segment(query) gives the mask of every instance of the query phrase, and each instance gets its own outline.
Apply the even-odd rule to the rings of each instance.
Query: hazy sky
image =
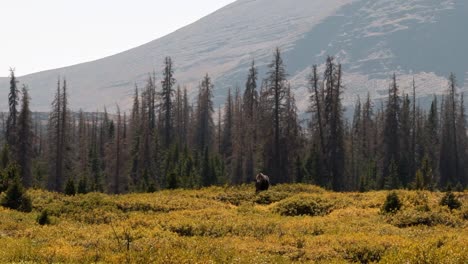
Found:
[[[18,76],[44,70],[56,68],[101,58],[135,47],[165,35],[194,21],[236,0],[83,0],[0,0],[0,76],[7,76],[9,67],[14,67]]]

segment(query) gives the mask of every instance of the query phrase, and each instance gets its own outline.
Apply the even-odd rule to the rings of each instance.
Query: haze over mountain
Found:
[[[105,105],[112,108],[118,102],[124,109],[129,107],[135,83],[142,88],[150,72],[155,71],[159,78],[164,57],[170,55],[175,63],[175,76],[179,84],[186,87],[192,92],[196,92],[199,81],[207,72],[214,79],[216,103],[223,104],[228,87],[243,87],[249,65],[254,58],[260,69],[260,77],[263,77],[275,46],[282,49],[289,76],[301,110],[305,110],[307,101],[307,77],[313,64],[323,64],[327,55],[334,55],[343,65],[346,90],[344,95],[346,104],[352,104],[358,95],[364,96],[369,92],[374,99],[386,97],[390,74],[397,72],[400,88],[409,90],[411,79],[415,77],[419,97],[423,98],[444,92],[447,86],[446,78],[451,71],[455,72],[461,87],[467,82],[468,72],[468,36],[463,25],[468,25],[468,2],[464,0],[304,0],[239,0],[171,34],[125,52],[98,60],[64,68],[46,71],[19,77],[20,82],[29,85],[32,99],[32,110],[37,111],[49,111],[58,77],[66,77],[69,84],[71,107],[75,109],[82,108],[89,111],[100,109]],[[0,82],[1,110],[7,109],[8,78],[1,78]]]

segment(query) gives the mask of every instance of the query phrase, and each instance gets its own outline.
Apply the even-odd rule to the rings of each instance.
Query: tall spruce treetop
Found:
[[[343,188],[345,167],[344,133],[343,108],[341,103],[342,85],[342,75],[341,64],[334,64],[334,57],[327,57],[326,66],[324,77],[325,82],[324,99],[325,137],[326,147],[325,156],[328,160],[327,164],[328,176],[329,176],[328,183],[334,190],[342,190]]]
[[[318,128],[320,147],[323,154],[325,150],[324,132],[323,115],[322,107],[323,103],[323,86],[319,87],[319,79],[317,71],[317,65],[313,65],[313,69],[311,74],[309,78],[309,90],[311,94],[309,98],[311,104],[310,111],[313,115],[311,120],[314,120],[315,122],[311,124],[311,127],[316,127]]]
[[[399,126],[400,102],[400,98],[398,92],[398,88],[395,74],[393,74],[392,83],[389,90],[389,94],[385,116],[383,141],[384,145],[383,176],[386,177],[390,175],[390,165],[394,162],[394,166],[399,167],[398,162],[400,158],[399,151],[400,142],[399,137]]]
[[[243,99],[245,113],[248,118],[252,118],[258,97],[257,88],[257,84],[258,72],[254,61],[252,61],[251,67],[250,67],[246,83],[244,95],[244,101]]]
[[[22,100],[22,107],[18,119],[18,153],[21,155],[18,155],[18,163],[20,167],[20,175],[24,186],[28,187],[32,186],[31,163],[33,152],[33,142],[32,121],[31,112],[29,106],[30,99],[27,87],[23,85],[22,92],[23,95]]]
[[[9,106],[9,113],[7,121],[6,132],[5,138],[10,147],[13,153],[16,153],[17,133],[17,123],[18,111],[17,107],[19,102],[19,92],[17,88],[17,81],[15,76],[14,69],[10,69],[10,90],[8,98]]]
[[[462,178],[461,173],[461,167],[464,161],[460,160],[460,156],[462,148],[460,138],[460,133],[457,133],[458,127],[457,122],[457,118],[459,115],[459,111],[464,109],[458,109],[459,102],[458,98],[455,75],[452,73],[449,78],[449,84],[448,93],[445,97],[441,109],[441,136],[440,159],[440,184],[443,188],[450,184],[454,185]],[[466,131],[462,132],[466,134]]]
[[[226,102],[224,110],[224,116],[222,133],[221,146],[221,152],[225,157],[226,158],[230,158],[232,153],[232,144],[233,120],[233,102],[231,93],[231,89],[229,88]]]
[[[61,82],[58,78],[57,86],[57,90],[54,99],[52,103],[52,110],[49,116],[48,128],[49,146],[48,154],[49,168],[48,183],[47,185],[49,190],[61,191],[64,183],[62,176],[63,169],[62,164],[63,164],[62,153],[63,153],[62,148],[62,113],[61,115],[63,101],[61,86],[60,88]]]
[[[214,127],[213,116],[212,116],[214,112],[212,99],[214,86],[211,81],[211,79],[207,73],[200,85],[199,90],[198,100],[197,117],[197,125],[196,136],[195,141],[198,147],[198,150],[201,152],[211,147],[212,140],[214,133]]]
[[[468,156],[467,155],[468,144],[467,129],[466,116],[464,100],[464,93],[461,93],[460,97],[459,110],[457,117],[457,143],[459,154],[459,158],[460,162],[458,178],[456,180],[455,184],[462,184],[466,185],[468,178],[466,172],[468,168],[466,164]]]
[[[287,92],[286,81],[286,72],[279,48],[277,48],[274,53],[272,62],[268,65],[269,69],[267,78],[268,92],[270,98],[272,102],[271,106],[273,123],[273,146],[272,161],[270,165],[267,169],[275,182],[287,182],[287,174],[283,171],[287,168],[283,163],[284,159],[281,158],[281,148],[280,144],[281,134],[281,116],[284,111],[285,105],[285,97]]]
[[[165,57],[165,64],[163,74],[163,79],[161,82],[162,86],[162,90],[161,95],[162,99],[163,123],[164,128],[163,129],[163,142],[167,148],[171,143],[172,127],[172,97],[175,91],[173,87],[175,83],[175,79],[173,76],[174,71],[173,69],[173,65],[171,57]]]
[[[139,122],[140,116],[140,108],[139,93],[138,88],[135,84],[135,90],[133,99],[133,103],[130,121],[131,123],[132,129],[136,129],[137,126]]]

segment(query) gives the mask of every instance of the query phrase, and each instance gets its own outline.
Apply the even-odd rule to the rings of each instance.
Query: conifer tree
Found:
[[[214,87],[210,78],[207,73],[200,85],[199,90],[197,112],[196,120],[195,141],[197,148],[199,152],[207,152],[204,150],[212,148],[211,144],[214,135],[214,131],[213,112],[214,112],[212,99],[213,95],[213,91]]]
[[[222,132],[221,145],[221,152],[225,160],[229,163],[232,156],[233,146],[232,140],[233,138],[233,101],[231,91],[229,87],[225,106],[224,109],[224,116]]]
[[[444,98],[441,111],[441,115],[443,118],[442,122],[441,135],[440,160],[440,183],[442,187],[444,187],[450,184],[455,184],[460,177],[459,143],[457,136],[457,117],[458,113],[457,109],[458,101],[456,87],[456,81],[455,77],[452,73],[449,78],[449,86],[448,93]]]
[[[408,95],[404,95],[401,110],[399,114],[400,127],[398,136],[400,140],[400,150],[399,171],[400,179],[399,179],[403,186],[406,186],[414,180],[411,171],[412,162],[411,161],[413,157],[411,141],[412,137],[411,122],[410,101]]]
[[[163,139],[164,145],[167,149],[171,145],[172,141],[172,132],[173,124],[172,120],[173,116],[172,112],[173,108],[173,104],[172,99],[174,92],[173,87],[175,83],[175,79],[173,76],[174,73],[172,60],[171,57],[166,57],[165,62],[163,74],[163,80],[161,81],[162,87],[161,97],[163,102],[161,103],[163,115],[162,117],[163,121]]]
[[[232,107],[232,115],[231,136],[231,140],[232,154],[230,158],[231,164],[230,168],[231,176],[231,182],[236,184],[245,183],[247,180],[244,174],[245,147],[245,124],[244,115],[242,107],[242,97],[240,93],[239,88],[236,88],[234,101]]]
[[[135,87],[135,91],[133,99],[133,105],[130,120],[130,138],[131,142],[130,153],[131,158],[130,173],[131,184],[134,189],[137,185],[140,178],[140,159],[139,154],[141,138],[140,125],[141,118],[140,113],[140,101],[138,89],[139,88]]]
[[[385,110],[385,117],[383,131],[383,176],[385,179],[395,177],[394,169],[399,167],[398,161],[400,160],[400,136],[399,131],[400,125],[399,121],[400,109],[400,98],[398,94],[398,88],[395,74],[393,74],[392,83],[389,90],[389,94],[388,99],[387,106]],[[387,187],[393,186],[395,185],[388,185],[387,183]]]
[[[183,122],[183,97],[181,89],[179,85],[176,90],[175,102],[174,113],[174,131],[175,140],[177,144],[183,144]]]
[[[78,125],[77,130],[78,128],[76,143],[77,155],[76,160],[77,158],[76,175],[80,175],[80,180],[86,181],[90,175],[89,168],[89,146],[90,148],[89,138],[91,135],[88,130],[88,121],[83,110],[80,109],[78,116]]]
[[[325,139],[326,145],[325,157],[328,159],[327,166],[327,172],[329,176],[329,185],[335,190],[340,190],[343,188],[344,170],[345,163],[344,136],[343,110],[341,102],[342,87],[342,73],[340,64],[335,64],[332,57],[328,57],[327,59],[324,77],[325,85],[324,109],[326,129]]]
[[[362,137],[362,129],[363,129],[362,125],[363,123],[361,119],[363,115],[362,116],[361,102],[359,96],[356,101],[354,109],[354,113],[351,130],[350,141],[351,146],[350,153],[350,161],[351,171],[350,178],[348,181],[349,187],[355,188],[359,182],[359,178],[362,172],[363,157],[361,156],[363,144],[362,145],[361,140],[365,140]]]
[[[456,118],[456,134],[457,132],[456,139],[457,139],[459,166],[458,177],[456,178],[454,183],[457,185],[467,185],[468,159],[468,144],[467,129],[465,108],[464,99],[464,95],[465,94],[461,93],[460,98],[458,109],[459,109]]]
[[[52,110],[49,116],[48,132],[49,138],[49,156],[48,160],[49,164],[48,190],[62,191],[64,187],[64,181],[70,177],[72,177],[71,173],[70,154],[71,149],[70,147],[69,132],[70,126],[69,121],[68,100],[66,80],[64,80],[62,89],[60,86],[61,84],[58,79],[57,90],[54,101],[52,103]]]
[[[18,109],[17,109],[19,102],[19,92],[17,86],[18,81],[15,76],[14,69],[10,69],[10,89],[8,97],[9,110],[6,127],[6,131],[5,135],[6,141],[10,146],[13,155],[16,160],[17,154],[17,127]]]
[[[426,147],[426,153],[428,156],[429,162],[436,176],[438,175],[439,167],[439,157],[440,141],[439,136],[440,136],[439,132],[440,128],[439,121],[438,104],[436,95],[431,103],[430,109],[424,126],[425,134],[425,140],[424,144]]]
[[[299,119],[296,104],[295,97],[291,89],[291,85],[288,83],[285,98],[285,112],[282,117],[285,128],[284,129],[284,143],[283,152],[285,156],[286,162],[288,165],[287,169],[287,173],[289,177],[287,182],[293,182],[297,169],[295,165],[296,159],[300,154],[300,146],[302,145],[302,141],[301,128],[299,124]]]
[[[18,155],[17,160],[20,167],[20,177],[24,186],[27,187],[32,187],[32,176],[31,171],[33,152],[33,139],[31,111],[30,112],[29,104],[30,100],[28,90],[26,86],[23,86],[22,90],[23,98],[22,96],[21,109],[18,119],[18,135],[17,137],[18,141],[17,145]]]
[[[270,179],[274,182],[284,183],[288,181],[287,169],[288,165],[286,161],[286,157],[283,155],[281,141],[282,143],[281,117],[284,113],[285,105],[285,97],[287,89],[286,84],[286,72],[279,48],[277,48],[274,53],[272,62],[268,66],[269,69],[266,81],[269,106],[271,113],[271,118],[273,122],[272,133],[273,137],[270,143],[266,143],[273,145],[265,150],[268,152],[264,155],[271,157],[269,162],[267,161],[266,167],[267,173],[271,176]]]
[[[189,141],[190,135],[190,128],[192,124],[190,121],[191,119],[192,112],[192,108],[190,104],[189,105],[189,101],[186,88],[184,88],[183,93],[183,102],[182,119],[182,123],[181,136],[182,140],[181,144],[186,145],[190,144],[190,139]]]
[[[245,87],[243,98],[243,105],[242,110],[244,114],[245,120],[245,171],[244,173],[248,180],[249,177],[253,178],[256,169],[257,147],[258,117],[257,113],[258,107],[258,97],[257,86],[258,72],[254,62],[253,60],[250,68]]]
[[[117,194],[122,192],[126,189],[123,175],[124,167],[124,159],[123,161],[124,153],[124,149],[123,128],[122,118],[119,105],[115,108],[117,109],[117,121],[115,129],[115,133],[113,141],[109,148],[111,152],[110,152],[109,156],[114,160],[109,163],[113,163],[108,167],[113,168],[108,172],[111,176],[110,180],[110,192]]]
[[[147,82],[145,90],[141,95],[140,117],[141,119],[140,127],[141,131],[141,142],[138,156],[139,158],[140,173],[142,178],[140,189],[145,191],[151,184],[155,187],[163,183],[163,181],[160,177],[158,169],[159,163],[156,151],[158,149],[159,139],[156,129],[157,120],[156,119],[155,96],[155,80],[154,76],[150,76]]]
[[[325,187],[327,180],[323,167],[328,168],[328,166],[319,166],[328,161],[325,159],[326,145],[325,141],[324,106],[324,85],[319,86],[319,77],[316,64],[312,68],[312,72],[309,78],[309,89],[310,95],[309,99],[310,103],[309,112],[312,113],[310,125],[311,143],[311,147],[309,156],[306,165],[308,172],[308,181]]]

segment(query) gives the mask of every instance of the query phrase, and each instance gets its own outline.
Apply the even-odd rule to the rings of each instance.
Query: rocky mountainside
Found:
[[[203,75],[208,72],[213,78],[216,86],[216,104],[222,104],[228,87],[243,86],[250,62],[255,59],[262,77],[276,45],[282,49],[290,80],[297,96],[300,109],[305,110],[307,89],[306,80],[312,65],[323,63],[327,55],[333,55],[342,63],[345,74],[345,104],[352,104],[358,95],[365,96],[369,90],[372,97],[378,99],[386,96],[390,74],[397,72],[400,88],[409,91],[411,80],[415,77],[419,97],[423,100],[429,96],[442,93],[446,88],[446,77],[451,71],[457,74],[459,86],[463,87],[468,75],[468,35],[464,26],[468,24],[468,2],[463,0],[239,0],[167,36],[130,50],[98,60],[64,68],[46,71],[19,77],[20,81],[30,86],[33,110],[48,111],[59,76],[66,77],[70,88],[72,108],[83,108],[89,111],[100,109],[105,105],[111,108],[117,103],[128,109],[135,84],[142,87],[149,72],[155,71],[157,76],[161,71],[164,56],[171,56],[175,63],[176,77],[180,86],[185,86],[194,93]],[[5,99],[8,91],[8,80],[4,78],[0,80],[0,95]],[[1,110],[6,109],[6,100],[1,100],[0,105]]]

